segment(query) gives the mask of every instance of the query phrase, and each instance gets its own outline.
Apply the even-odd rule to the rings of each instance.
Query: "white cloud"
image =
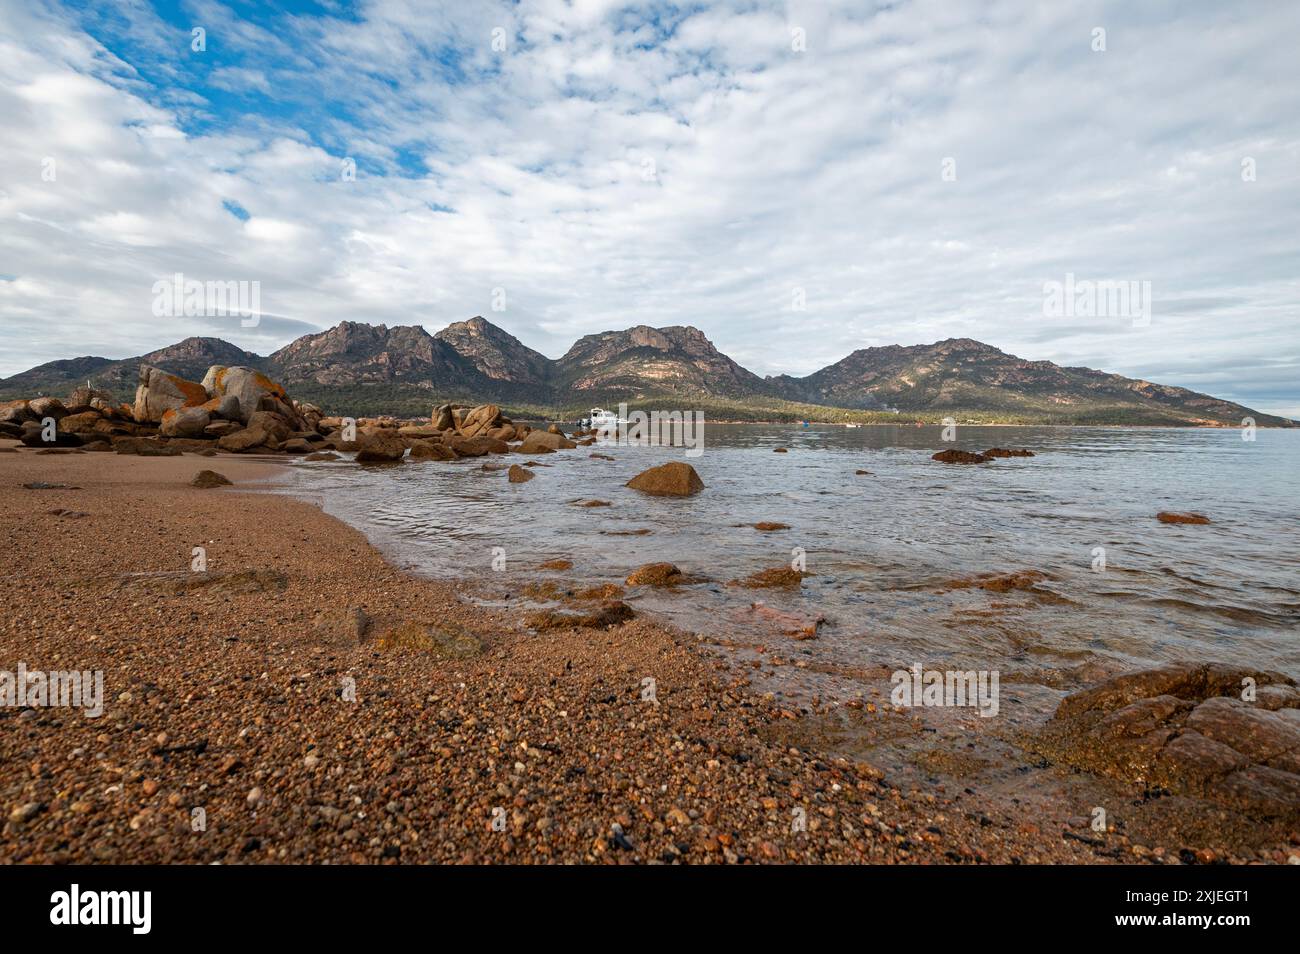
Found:
[[[187,33],[135,4],[99,16],[0,0],[0,215],[0,274],[20,277],[0,284],[0,375],[72,353],[137,354],[190,334],[214,334],[263,352],[286,342],[272,331],[149,318],[148,291],[158,276],[260,280],[265,310],[322,327],[344,319],[440,325],[480,312],[552,356],[581,334],[637,324],[696,324],[737,360],[761,373],[807,373],[859,347],[969,335],[1026,357],[1093,366],[1278,408],[1300,403],[1296,223],[1300,218],[1300,71],[1285,39],[1300,29],[1300,7],[1278,3],[1239,13],[1213,5],[998,2],[967,7],[917,0],[865,10],[860,3],[720,3],[666,29],[640,8],[612,2],[493,4],[370,2],[356,19],[288,17],[271,30],[207,0],[188,9],[209,34],[208,60],[190,57]],[[1158,303],[1150,328],[1043,318],[1042,284],[1071,272],[1083,278],[1151,280]],[[266,96],[264,113],[227,112],[186,88],[198,76],[246,104]],[[1088,48],[1096,24],[1108,28],[1108,52]],[[139,51],[100,41],[129,28]],[[340,177],[345,155],[359,162],[356,182]],[[490,311],[495,287],[506,289],[507,312]],[[791,312],[792,289],[805,290],[808,311]],[[807,52],[791,50],[791,28],[805,30]],[[57,181],[42,180],[43,158],[57,161]],[[1242,158],[1256,161],[1256,181],[1241,180]],[[504,53],[491,49],[496,26],[509,38]],[[956,180],[942,178],[944,159],[955,160]],[[241,223],[224,202],[248,211]]]

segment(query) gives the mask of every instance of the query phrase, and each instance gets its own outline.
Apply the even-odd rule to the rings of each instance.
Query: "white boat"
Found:
[[[620,418],[614,413],[598,407],[590,408],[588,418],[581,422],[582,426],[594,429],[614,427],[627,424],[626,419]]]
[[[862,426],[861,424],[857,423],[846,423],[844,426],[847,428],[858,428]]]

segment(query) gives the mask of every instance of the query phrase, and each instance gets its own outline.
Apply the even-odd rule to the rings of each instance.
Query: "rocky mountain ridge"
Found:
[[[264,371],[306,400],[337,413],[416,413],[443,402],[493,402],[540,415],[576,414],[592,406],[671,401],[703,409],[714,419],[753,420],[938,420],[944,416],[1021,423],[1189,425],[1239,426],[1248,416],[1261,426],[1298,426],[1293,422],[1205,394],[1094,370],[1025,360],[973,339],[949,339],[926,345],[863,348],[810,375],[758,377],[718,350],[701,330],[690,326],[644,326],[583,336],[559,359],[548,358],[480,316],[430,334],[421,327],[343,322],[327,331],[303,336],[268,356],[258,356],[217,338],[191,338],[141,357],[119,360],[91,356],[51,362],[0,381],[0,398],[61,395],[87,383],[124,401],[133,392],[140,365],[157,366],[184,378],[199,378],[210,365],[246,366]]]

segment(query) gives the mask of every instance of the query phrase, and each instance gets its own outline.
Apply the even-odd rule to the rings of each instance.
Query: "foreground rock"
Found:
[[[646,470],[628,482],[626,486],[650,495],[661,496],[691,496],[703,490],[705,485],[692,466],[683,462],[671,462]]]
[[[191,481],[191,485],[203,489],[208,489],[223,486],[227,486],[233,484],[230,480],[220,473],[210,470],[205,469],[198,472]]]
[[[932,460],[945,463],[968,464],[990,463],[991,458],[982,454],[954,449],[950,449],[932,455]]]
[[[1262,672],[1217,664],[1179,664],[1115,677],[1065,698],[1035,744],[1040,751],[1073,766],[1136,785],[1163,788],[1175,794],[1206,798],[1231,810],[1300,823],[1300,694],[1293,679],[1276,672]]]
[[[510,483],[523,483],[534,479],[535,475],[533,471],[515,464],[509,466],[508,475],[508,479]]]

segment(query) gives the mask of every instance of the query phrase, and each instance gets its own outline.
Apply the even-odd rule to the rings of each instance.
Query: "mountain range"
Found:
[[[192,337],[158,351],[127,359],[82,357],[50,362],[0,381],[0,399],[66,394],[86,381],[127,401],[134,392],[139,364],[149,364],[197,381],[212,364],[256,366],[283,383],[294,396],[317,404],[330,413],[425,415],[434,404],[450,401],[499,403],[515,414],[568,419],[595,405],[663,406],[700,409],[715,420],[938,420],[947,415],[968,421],[1077,424],[1238,425],[1248,416],[1261,426],[1300,426],[1295,422],[1190,390],[1044,361],[1027,361],[970,338],[949,339],[926,345],[863,348],[806,377],[756,375],[717,350],[701,330],[690,326],[638,327],[583,336],[559,359],[548,358],[481,317],[453,323],[432,336],[421,327],[344,322],[323,332],[304,335],[268,356],[258,356],[218,338]]]

